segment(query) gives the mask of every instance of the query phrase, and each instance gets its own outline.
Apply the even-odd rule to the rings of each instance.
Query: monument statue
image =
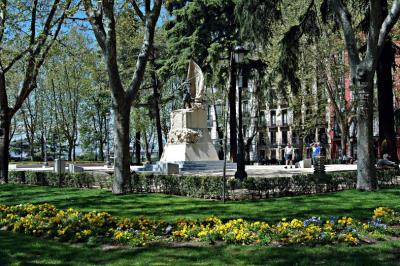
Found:
[[[192,108],[192,99],[189,87],[189,83],[187,82],[185,82],[183,86],[183,108],[186,109]]]
[[[171,128],[168,135],[168,141],[165,147],[160,162],[210,161],[219,161],[218,156],[211,139],[207,125],[207,112],[203,103],[203,99],[205,91],[204,84],[204,76],[200,67],[192,60],[190,60],[188,69],[187,78],[184,84],[183,109],[174,110],[171,114]]]
[[[202,105],[204,93],[204,76],[202,71],[200,67],[192,60],[190,60],[186,80],[183,84],[183,109],[189,109],[194,106],[199,107]],[[194,105],[191,104],[194,103]]]
[[[188,70],[187,77],[187,81],[189,85],[190,94],[195,103],[202,103],[204,94],[204,76],[202,71],[200,67],[192,60],[190,60]]]

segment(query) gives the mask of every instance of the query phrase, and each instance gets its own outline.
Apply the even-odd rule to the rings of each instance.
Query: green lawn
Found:
[[[373,209],[380,206],[395,208],[400,208],[400,189],[389,189],[371,193],[352,190],[336,193],[291,197],[277,198],[265,200],[247,201],[235,201],[224,204],[220,201],[205,200],[158,194],[130,194],[116,197],[107,191],[95,189],[74,189],[16,185],[0,185],[0,204],[39,203],[51,203],[60,208],[67,208],[71,207],[86,211],[96,210],[101,211],[106,211],[114,215],[132,217],[143,215],[152,218],[173,221],[183,217],[188,218],[199,218],[214,215],[224,219],[235,218],[245,218],[251,220],[264,220],[270,222],[275,222],[281,218],[308,218],[312,216],[328,217],[332,215],[337,216],[346,216],[350,215],[354,218],[363,219],[371,217]]]
[[[327,247],[269,247],[247,246],[223,245],[211,246],[207,244],[195,247],[185,246],[170,247],[158,245],[141,248],[130,248],[106,251],[99,248],[90,247],[83,245],[73,245],[54,241],[44,240],[22,235],[18,235],[8,232],[0,232],[0,265],[147,265],[239,265],[372,265],[399,265],[400,259],[400,241],[390,241],[372,245],[366,245],[358,247],[349,247],[344,245]]]
[[[156,244],[150,247],[109,250],[105,251],[98,247],[91,247],[87,245],[75,245],[40,239],[9,232],[0,231],[0,265],[41,265],[45,264],[58,265],[96,265],[168,264],[191,265],[195,264],[234,265],[307,265],[314,264],[337,265],[400,265],[400,240],[394,240],[356,247],[341,246],[299,247],[269,247],[201,244],[200,246],[166,246],[166,244]],[[283,217],[292,218],[307,218],[311,216],[329,217],[331,215],[340,216],[345,215],[364,220],[368,219],[375,207],[382,206],[400,209],[400,189],[389,189],[371,193],[354,191],[348,191],[337,193],[284,198],[279,198],[257,201],[230,202],[225,204],[221,202],[155,194],[134,194],[114,197],[110,192],[98,190],[61,189],[57,188],[16,185],[0,185],[0,204],[39,203],[49,202],[60,208],[78,208],[85,211],[94,210],[108,211],[114,215],[131,217],[142,215],[156,219],[160,218],[171,221],[184,217],[189,218],[199,218],[214,214],[224,219],[241,217],[248,219],[274,222]]]

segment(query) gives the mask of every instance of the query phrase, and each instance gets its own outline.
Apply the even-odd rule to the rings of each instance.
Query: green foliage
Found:
[[[166,24],[167,38],[168,59],[161,71],[169,71],[175,74],[183,75],[186,73],[186,69],[189,59],[193,59],[202,67],[204,72],[212,70],[210,65],[215,65],[218,61],[229,58],[229,51],[231,51],[238,40],[238,27],[234,15],[235,3],[231,0],[228,1],[218,0],[211,1],[202,0],[198,1],[185,1],[185,4],[176,6],[173,12],[175,19]]]
[[[240,26],[240,31],[242,36],[251,40],[260,42],[263,46],[269,44],[270,39],[273,35],[273,28],[277,20],[281,19],[281,0],[273,1],[267,1],[259,0],[253,1],[240,0],[236,1],[235,14],[239,22]]]
[[[9,183],[20,183],[32,185],[51,186],[63,187],[86,188],[91,188],[95,187],[104,188],[111,188],[111,178],[104,178],[104,175],[101,175],[93,173],[71,173],[59,174],[51,172],[33,172],[15,171],[9,173]]]
[[[251,177],[242,182],[234,179],[228,180],[226,187],[226,197],[232,199],[263,198],[288,196],[330,192],[356,188],[357,174],[353,171],[347,172],[342,172],[328,173],[320,175],[297,175],[290,177],[275,177],[269,178],[255,177]],[[159,193],[199,198],[218,199],[222,199],[223,195],[223,181],[222,177],[209,176],[192,176],[170,175],[142,174],[138,174],[134,172],[131,176],[130,181],[131,192],[144,193]],[[112,181],[112,176],[90,173],[66,173],[61,175],[50,172],[10,172],[10,183],[23,183],[33,185],[38,185],[83,188],[102,188],[111,189]],[[400,185],[400,181],[398,177],[400,174],[398,170],[388,170],[378,173],[379,187],[394,187]]]

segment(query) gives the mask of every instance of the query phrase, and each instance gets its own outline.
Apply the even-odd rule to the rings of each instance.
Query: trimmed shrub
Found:
[[[334,192],[346,189],[352,189],[356,187],[357,177],[356,171],[349,171],[320,174],[297,175],[290,177],[274,177],[270,178],[254,177],[250,177],[243,182],[231,178],[227,179],[226,186],[226,198],[230,199],[249,198],[253,199],[258,198],[278,197],[292,195],[302,195],[316,193]],[[130,177],[128,186],[131,192],[144,193],[161,193],[191,197],[215,199],[222,199],[223,195],[223,181],[222,177],[209,176],[191,176],[169,175],[145,174],[140,174],[133,172]],[[96,187],[104,189],[111,189],[113,177],[99,173],[72,173],[58,174],[51,172],[9,172],[9,179],[10,183],[21,183],[35,185],[39,185],[80,188],[91,188]],[[391,187],[400,185],[400,170],[384,170],[377,173],[378,181],[380,187]]]

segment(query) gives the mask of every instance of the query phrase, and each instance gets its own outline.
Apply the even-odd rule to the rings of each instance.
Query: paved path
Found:
[[[283,165],[263,166],[259,166],[249,165],[245,167],[249,177],[250,176],[269,177],[286,176],[290,176],[300,174],[307,174],[313,172],[313,168],[291,168],[285,169]],[[337,164],[333,165],[326,165],[326,172],[341,171],[349,171],[358,169],[356,165]],[[182,171],[181,174],[184,175],[203,175],[222,176],[222,168],[221,170],[195,171]],[[83,166],[85,171],[108,172],[113,172],[113,168],[107,168],[103,166],[91,166],[87,167]],[[48,167],[44,168],[40,167],[36,167],[34,168],[19,168],[14,170],[21,171],[53,171],[53,167]],[[233,176],[236,170],[227,170],[227,176]]]
[[[285,176],[290,176],[300,174],[306,174],[313,173],[313,168],[291,168],[285,169],[283,165],[263,166],[259,166],[249,165],[245,168],[248,176],[270,177]],[[326,172],[343,171],[347,171],[356,170],[358,166],[354,165],[337,164],[335,165],[326,165]],[[189,175],[191,174],[198,175],[222,175],[222,170],[220,171],[210,170],[212,171],[185,171],[181,173]],[[227,173],[228,176],[233,176],[236,170],[228,170]]]

